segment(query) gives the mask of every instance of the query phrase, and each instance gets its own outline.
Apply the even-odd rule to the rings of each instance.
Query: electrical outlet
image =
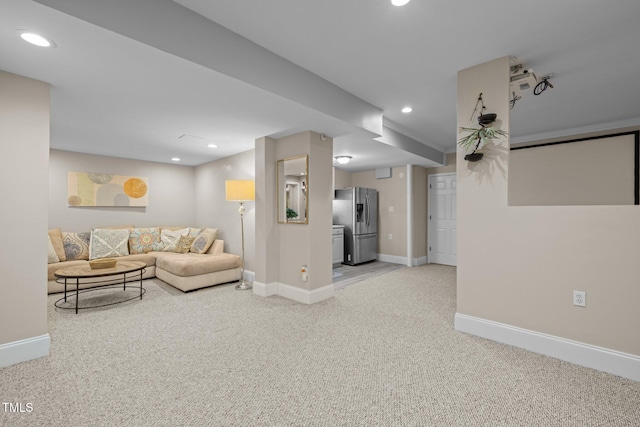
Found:
[[[573,305],[576,306],[582,307],[586,307],[586,293],[587,292],[574,290],[573,293]]]

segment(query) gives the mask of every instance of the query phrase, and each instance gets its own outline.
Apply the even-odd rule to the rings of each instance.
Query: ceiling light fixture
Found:
[[[171,160],[175,162],[179,162],[181,159],[177,157],[173,157]]]
[[[407,4],[410,0],[391,0],[391,3],[395,6],[403,6]]]
[[[212,148],[218,148],[218,145],[211,143],[207,145],[207,147]]]
[[[412,112],[413,111],[412,107],[407,106],[403,108],[402,108],[401,112],[407,114]]]
[[[336,156],[335,159],[337,163],[343,165],[349,163],[352,158],[352,156]]]
[[[53,48],[57,46],[53,41],[42,36],[38,34],[22,30],[18,30],[20,33],[20,37],[25,41],[31,44],[41,47],[48,47]]]

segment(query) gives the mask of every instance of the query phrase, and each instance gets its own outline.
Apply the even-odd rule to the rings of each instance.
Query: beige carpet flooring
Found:
[[[49,296],[49,323],[52,342],[51,356],[0,369],[0,401],[32,403],[32,413],[0,413],[0,426],[503,426],[640,426],[640,383],[457,332],[452,327],[455,310],[455,268],[433,265],[402,269],[362,281],[336,293],[336,297],[309,307],[280,297],[261,298],[226,285],[184,294],[155,279],[144,282],[147,290],[143,300],[75,313],[52,309],[56,296]]]

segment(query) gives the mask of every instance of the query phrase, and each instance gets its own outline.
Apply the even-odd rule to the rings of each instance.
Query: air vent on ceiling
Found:
[[[184,134],[180,136],[177,138],[181,141],[179,142],[192,143],[198,143],[203,142],[204,138],[202,137],[189,134]]]

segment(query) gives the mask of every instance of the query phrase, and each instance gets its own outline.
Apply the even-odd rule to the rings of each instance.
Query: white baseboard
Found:
[[[266,297],[278,294],[278,282],[273,282],[266,284],[261,282],[253,281],[253,293],[259,296]]]
[[[407,265],[407,257],[397,256],[382,254],[378,254],[377,260],[384,262],[394,263],[398,264]],[[412,258],[411,266],[418,266],[427,264],[427,258],[428,257],[424,256],[419,258]]]
[[[244,280],[248,282],[253,283],[255,278],[255,272],[244,269]]]
[[[568,362],[606,372],[636,381],[640,381],[640,356],[634,355],[571,340],[492,321],[462,314],[456,313],[455,318],[455,330],[475,335],[502,343],[525,349],[537,353],[557,358]]]
[[[0,345],[0,368],[5,367],[26,361],[50,355],[49,354],[50,344],[50,338],[49,334],[43,335],[4,344]]]
[[[324,300],[333,297],[335,293],[335,286],[332,284],[316,289],[310,291],[293,286],[277,282],[273,282],[266,284],[259,282],[254,282],[253,287],[254,294],[264,297],[275,295],[278,295],[305,304],[313,304]]]
[[[417,266],[426,265],[427,263],[427,256],[422,256],[424,257],[417,258],[413,258],[412,262],[412,266]]]
[[[407,265],[407,257],[397,256],[382,254],[378,254],[377,259],[378,261],[393,263]]]

